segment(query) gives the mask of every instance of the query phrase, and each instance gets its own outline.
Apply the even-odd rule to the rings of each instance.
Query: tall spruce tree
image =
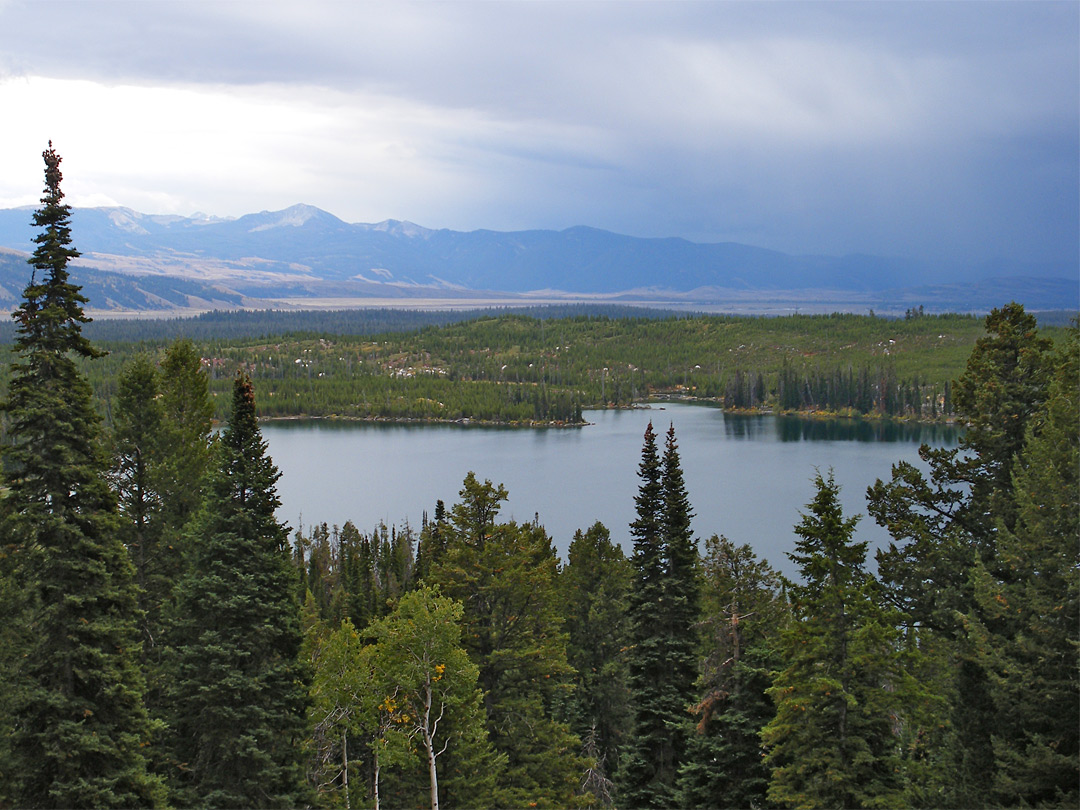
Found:
[[[193,524],[187,570],[177,588],[169,640],[172,647],[169,692],[176,791],[181,803],[223,807],[294,807],[306,803],[301,747],[305,729],[306,693],[304,672],[298,661],[302,638],[298,602],[288,546],[288,529],[276,520],[278,471],[269,457],[257,423],[254,394],[250,380],[240,374],[234,384],[232,410],[218,449],[218,459],[209,479],[204,504]]]
[[[894,617],[878,603],[876,582],[864,568],[867,543],[853,541],[856,518],[844,518],[839,500],[839,490],[831,474],[827,480],[818,475],[815,480],[816,494],[797,529],[796,551],[788,555],[802,574],[802,583],[790,586],[794,619],[782,634],[781,651],[786,664],[769,691],[776,702],[777,713],[761,733],[769,751],[767,763],[772,770],[768,799],[784,807],[817,808],[902,807],[908,805],[896,730],[927,700],[903,669]]]
[[[148,355],[138,354],[123,367],[118,382],[112,428],[113,480],[124,522],[123,533],[136,569],[143,615],[144,656],[154,657],[162,639],[161,609],[171,598],[173,588],[182,571],[183,530],[201,501],[203,480],[209,460],[212,407],[208,390],[208,381],[190,339],[177,341],[167,349],[159,368]]]
[[[138,355],[125,366],[119,377],[112,436],[113,450],[113,478],[123,522],[122,535],[135,567],[141,609],[144,653],[154,646],[160,635],[160,611],[177,572],[168,565],[169,549],[162,547],[159,514],[164,499],[158,472],[164,419],[159,394],[157,371],[151,360],[144,355]]]
[[[925,759],[940,762],[940,790],[932,794],[934,802],[954,806],[983,806],[990,802],[996,764],[992,738],[997,731],[989,675],[967,628],[970,621],[993,620],[983,615],[974,590],[978,571],[985,569],[991,577],[1008,577],[1008,564],[998,550],[999,537],[1014,527],[1017,509],[1012,473],[1030,421],[1046,399],[1050,368],[1050,342],[1038,334],[1035,319],[1017,303],[991,311],[986,319],[987,335],[977,341],[961,378],[954,387],[957,415],[969,424],[957,449],[919,448],[929,473],[904,461],[894,466],[890,482],[877,481],[868,491],[868,509],[879,524],[886,527],[896,542],[877,554],[878,569],[888,597],[909,619],[912,638],[920,649],[941,660],[941,692],[951,696],[952,704],[938,751],[925,751]]]
[[[1030,422],[1025,443],[1012,468],[1016,507],[1013,528],[1000,516],[996,572],[980,564],[974,574],[977,610],[968,615],[969,631],[978,659],[989,675],[994,720],[992,741],[996,768],[992,797],[1001,806],[1072,807],[1080,806],[1080,660],[1080,547],[1080,376],[1080,327],[1072,326],[1059,352],[1046,403]]]
[[[675,763],[681,763],[689,726],[689,708],[695,702],[695,683],[698,672],[698,636],[696,628],[700,618],[699,555],[691,527],[692,511],[682,472],[673,423],[666,434],[661,477],[663,499],[662,520],[665,565],[664,604],[666,616],[667,658],[671,696],[681,727],[676,736]]]
[[[698,610],[696,574],[697,553],[690,528],[691,513],[678,456],[673,426],[669,431],[662,462],[651,422],[645,432],[639,472],[641,483],[635,501],[638,516],[632,524],[634,578],[630,602],[630,633],[629,680],[635,716],[633,737],[620,784],[620,803],[635,807],[670,807],[674,805],[676,780],[691,727],[689,710],[694,701],[696,670],[696,629]]]
[[[211,463],[213,403],[209,393],[209,381],[200,356],[190,339],[180,339],[170,345],[160,363],[159,383],[163,425],[159,463],[160,489],[168,495],[162,499],[160,518],[162,538],[177,550],[181,549],[184,528],[197,511],[201,501],[203,480]]]
[[[23,807],[126,807],[159,805],[165,796],[161,782],[147,773],[144,751],[151,725],[143,704],[144,684],[138,668],[138,607],[130,558],[120,539],[116,502],[106,478],[107,463],[89,384],[75,362],[101,355],[82,334],[85,298],[69,277],[67,262],[80,254],[71,247],[70,208],[62,202],[60,158],[50,143],[45,153],[45,194],[32,222],[41,229],[31,261],[34,271],[17,312],[16,354],[5,409],[11,443],[4,450],[6,488],[2,500],[3,531],[20,603],[6,605],[6,622],[19,622],[27,630],[15,646],[16,664],[8,673],[11,767],[4,777],[12,804]]]
[[[988,334],[978,340],[953,391],[955,408],[968,424],[960,442],[971,454],[976,474],[970,477],[972,511],[988,530],[1001,520],[1010,528],[1015,518],[1012,473],[1015,460],[1024,443],[1028,422],[1045,401],[1051,368],[1051,341],[1038,334],[1036,318],[1014,302],[990,312],[985,321]],[[993,541],[978,536],[984,561],[993,553]],[[975,532],[992,537],[993,531]]]
[[[666,666],[664,639],[659,630],[663,625],[664,555],[661,519],[663,497],[660,460],[652,422],[646,428],[638,473],[640,480],[639,490],[635,498],[636,520],[629,526],[634,545],[631,560],[634,571],[629,607],[629,681],[634,718],[633,731],[619,785],[620,802],[632,807],[671,807],[673,796],[670,790],[665,791],[664,762],[670,766],[666,705],[662,687]]]
[[[567,648],[568,661],[575,671],[575,689],[568,698],[566,710],[572,730],[586,743],[586,755],[597,760],[587,788],[603,802],[612,800],[612,783],[618,776],[620,752],[629,734],[631,719],[626,658],[628,601],[632,569],[621,548],[611,540],[610,531],[599,521],[584,532],[576,531],[568,550],[568,561],[558,577],[569,638]]]

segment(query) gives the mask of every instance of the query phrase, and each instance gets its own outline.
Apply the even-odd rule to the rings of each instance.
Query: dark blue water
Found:
[[[524,430],[474,426],[386,424],[318,420],[264,423],[263,430],[271,455],[283,474],[278,488],[283,504],[278,516],[293,526],[351,521],[364,531],[381,522],[419,528],[424,512],[432,515],[437,498],[452,506],[467,472],[506,486],[510,496],[501,516],[527,522],[538,516],[564,557],[574,531],[600,519],[629,550],[642,437],[650,419],[661,438],[673,422],[694,515],[693,527],[698,538],[721,533],[738,543],[748,543],[781,570],[792,572],[785,553],[793,548],[793,527],[812,496],[814,471],[833,469],[847,514],[865,513],[865,490],[877,477],[889,478],[891,465],[901,459],[917,463],[919,443],[955,447],[959,435],[954,428],[862,420],[807,420],[787,417],[726,415],[713,407],[671,404],[649,409],[585,412],[591,425],[581,428]],[[855,536],[877,546],[888,541],[886,533],[864,516]]]

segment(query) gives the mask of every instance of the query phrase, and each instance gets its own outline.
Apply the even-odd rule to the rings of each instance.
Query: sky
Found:
[[[37,203],[43,183],[41,153],[50,138],[63,158],[64,188],[73,206],[126,206],[145,213],[240,215],[306,202],[354,223],[403,218],[429,228],[512,230],[586,225],[637,236],[738,242],[799,254],[872,254],[967,262],[1002,259],[1076,264],[1080,253],[1080,2],[368,2],[0,0],[0,208]]]

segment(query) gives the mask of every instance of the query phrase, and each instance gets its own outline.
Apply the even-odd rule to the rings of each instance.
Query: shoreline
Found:
[[[849,421],[890,422],[913,424],[959,426],[959,421],[953,416],[932,419],[880,414],[864,414],[851,412],[783,410],[770,407],[754,408],[725,408],[713,399],[685,397],[671,397],[621,406],[587,407],[582,410],[663,410],[663,403],[698,405],[720,409],[725,415],[740,416],[778,416],[795,417],[812,421]],[[353,416],[337,414],[312,415],[299,414],[284,416],[259,416],[259,422],[314,421],[318,420],[365,423],[455,425],[463,427],[501,427],[511,429],[558,429],[587,427],[596,424],[587,421],[573,422],[559,420],[541,421],[537,420],[515,421],[504,421],[466,417],[451,419],[432,417]]]

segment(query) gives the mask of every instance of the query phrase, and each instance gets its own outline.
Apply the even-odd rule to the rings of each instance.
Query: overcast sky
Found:
[[[976,261],[997,257],[1076,262],[1080,248],[1080,2],[649,3],[645,2],[204,2],[0,1],[0,207],[37,203],[43,178],[40,154],[50,137],[64,159],[65,189],[72,205],[124,205],[148,213],[238,215],[308,202],[353,223],[403,218],[431,228],[514,230],[588,225],[639,236],[681,236],[697,241],[736,241],[796,253],[867,253]]]

